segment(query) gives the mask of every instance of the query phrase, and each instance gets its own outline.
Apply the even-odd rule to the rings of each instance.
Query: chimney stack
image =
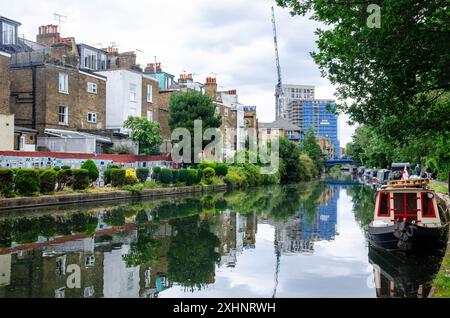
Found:
[[[45,45],[50,45],[56,43],[60,43],[60,34],[58,31],[58,25],[54,25],[50,25],[40,26],[38,30],[38,34],[36,37],[36,41],[38,44]]]
[[[217,82],[216,78],[211,77],[207,77],[206,80],[205,87],[204,85],[205,95],[206,95],[212,99],[214,101],[216,101],[217,97]]]

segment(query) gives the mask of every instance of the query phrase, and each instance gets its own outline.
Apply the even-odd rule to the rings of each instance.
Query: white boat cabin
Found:
[[[405,220],[409,223],[413,223],[423,227],[435,228],[442,226],[439,213],[435,192],[422,185],[428,185],[428,180],[416,180],[410,183],[403,181],[398,181],[390,182],[387,187],[383,187],[378,191],[375,205],[374,226],[387,226],[392,225],[396,222],[401,222]]]

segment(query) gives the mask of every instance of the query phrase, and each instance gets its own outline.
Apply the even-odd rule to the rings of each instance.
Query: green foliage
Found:
[[[154,227],[150,227],[148,228],[143,228],[138,230],[138,239],[136,243],[132,243],[130,251],[128,254],[123,256],[123,258],[127,266],[128,267],[132,267],[143,266],[153,261],[157,261],[161,247],[161,242],[154,238]]]
[[[134,194],[142,194],[143,191],[145,187],[144,184],[140,183],[138,184],[130,185],[126,185],[121,188],[123,190],[129,191],[133,193]]]
[[[212,168],[208,167],[203,170],[203,175],[207,184],[211,184],[213,177],[215,177],[215,170]]]
[[[282,161],[284,166],[284,170],[282,173],[281,178],[282,182],[288,183],[289,182],[295,182],[299,181],[300,177],[300,169],[299,165],[300,151],[300,147],[287,139],[288,138],[282,137],[279,140],[279,147],[280,161]]]
[[[197,175],[195,183],[197,184],[201,182],[203,178],[203,170],[199,169],[197,169],[196,172],[196,177]]]
[[[203,170],[207,168],[211,168],[215,170],[217,166],[217,164],[213,162],[203,162],[197,165],[199,166],[196,168]]]
[[[40,172],[40,189],[41,193],[46,194],[52,194],[55,190],[56,185],[57,181],[57,172],[53,169],[46,169]]]
[[[29,196],[38,195],[40,192],[40,180],[39,171],[35,169],[20,169],[17,173],[15,180],[15,185],[16,191],[20,194],[25,196]]]
[[[161,171],[161,167],[154,167],[152,170],[152,179],[157,180],[159,180],[159,175]]]
[[[158,187],[158,185],[156,181],[148,181],[144,183],[144,188],[147,189],[154,189]]]
[[[173,183],[175,184],[179,182],[179,178],[180,172],[179,170],[174,169],[172,170],[173,178]]]
[[[63,169],[57,172],[57,185],[58,183],[57,191],[61,191],[64,190],[65,187],[69,185],[72,179],[72,170],[68,169]]]
[[[161,171],[159,175],[159,181],[163,184],[168,185],[173,183],[173,173],[171,169],[161,169]]]
[[[199,183],[198,178],[198,171],[200,170],[191,169],[187,169],[188,173],[187,175],[186,184],[187,186],[191,186]]]
[[[7,197],[9,197],[13,196],[14,188],[14,172],[10,169],[0,169],[0,195]]]
[[[327,27],[316,31],[318,50],[312,56],[324,75],[338,88],[336,94],[339,100],[348,101],[338,105],[338,109],[348,113],[352,121],[363,125],[373,124],[377,132],[395,140],[402,142],[410,136],[418,136],[429,133],[433,134],[449,132],[448,114],[450,110],[449,77],[450,79],[448,30],[448,1],[399,0],[395,1],[384,0],[376,2],[381,6],[381,28],[369,28],[367,21],[370,15],[367,11],[369,2],[357,1],[342,3],[338,1],[308,0],[277,0],[279,5],[290,8],[293,14],[309,15],[314,20]]]
[[[324,167],[323,156],[322,151],[315,135],[314,131],[311,127],[307,132],[301,146],[302,152],[306,153],[311,160],[315,164],[316,168],[312,173],[313,177],[317,177],[320,173]]]
[[[64,165],[60,168],[63,170],[70,170],[71,168],[71,166],[65,165]]]
[[[59,172],[61,169],[61,167],[57,166],[56,165],[53,169],[54,171]]]
[[[175,282],[186,288],[193,290],[202,288],[211,282],[215,272],[215,265],[220,261],[220,255],[216,250],[220,245],[220,241],[217,236],[210,232],[208,223],[204,222],[200,223],[198,216],[177,221],[175,226],[178,234],[172,241],[168,254],[168,267],[167,274],[168,278],[171,282]]]
[[[136,171],[137,178],[138,178],[141,183],[145,183],[147,180],[149,176],[150,170],[147,168],[138,168]]]
[[[179,172],[179,182],[181,182],[186,183],[189,177],[189,171],[186,169],[180,169]]]
[[[99,171],[94,161],[92,160],[88,160],[82,165],[81,169],[83,169],[88,170],[89,174],[89,178],[91,182],[95,182],[98,179],[99,175]]]
[[[177,128],[184,128],[188,130],[192,136],[194,136],[194,121],[198,120],[202,120],[202,133],[204,134],[207,129],[212,128],[219,128],[222,123],[221,117],[215,115],[215,106],[209,97],[199,92],[193,91],[187,91],[189,92],[172,94],[169,103],[169,126],[171,131],[173,131]],[[192,137],[192,142],[191,146],[192,152],[191,162],[194,162],[194,140]],[[203,147],[208,143],[204,140]]]
[[[126,183],[125,176],[126,178],[126,170],[124,169],[112,169],[111,176],[112,187],[120,187],[125,185]]]
[[[226,164],[217,164],[216,169],[215,167],[215,171],[217,175],[217,176],[224,177],[227,175],[228,171],[228,165]]]
[[[232,186],[230,187],[235,187],[237,188],[242,186],[243,184],[243,178],[239,175],[237,171],[230,170],[228,173],[224,179],[224,180],[226,184]]]
[[[318,176],[318,172],[317,167],[312,160],[306,153],[302,153],[300,156],[299,167],[299,181],[309,181],[313,179]]]
[[[86,169],[74,169],[76,170],[72,170],[72,188],[75,190],[85,190],[89,188],[90,182],[89,175],[89,171]]]
[[[149,121],[149,120],[143,117],[130,117],[124,122],[124,128],[131,129],[131,140],[139,142],[139,151],[141,155],[155,155],[159,154],[159,148],[163,142],[163,139],[160,124],[156,122]]]

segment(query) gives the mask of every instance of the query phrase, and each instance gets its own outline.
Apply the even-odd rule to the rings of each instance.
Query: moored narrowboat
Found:
[[[436,198],[436,193],[429,188],[429,180],[425,179],[415,179],[417,180],[394,181],[390,181],[387,185],[380,188],[377,192],[373,222],[369,226],[369,241],[372,246],[388,250],[401,250],[408,251],[418,249],[427,249],[436,248],[440,240],[443,228]]]

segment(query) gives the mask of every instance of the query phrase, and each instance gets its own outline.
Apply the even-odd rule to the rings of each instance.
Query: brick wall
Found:
[[[0,114],[10,114],[9,108],[10,90],[10,75],[9,62],[10,58],[4,55],[0,55]]]
[[[36,90],[35,94],[36,112],[36,123],[35,128],[39,131],[39,135],[42,136],[46,128],[72,130],[85,129],[89,130],[104,129],[106,118],[106,82],[95,77],[79,73],[76,69],[60,67],[49,64],[36,68]],[[16,116],[15,125],[32,128],[32,121],[33,89],[32,74],[33,70],[30,68],[13,69],[11,79],[11,110]],[[68,94],[59,92],[59,73],[63,73],[68,74]],[[67,125],[59,124],[59,106],[67,106],[69,115]],[[97,84],[97,94],[88,93],[87,88],[88,81]],[[89,123],[87,116],[88,112],[93,112],[97,114],[97,123]]]
[[[171,134],[168,121],[169,113],[169,106],[170,96],[175,93],[172,91],[159,91],[154,97],[154,103],[153,108],[154,112],[153,114],[154,120],[160,123],[162,131],[163,139],[170,139]]]

